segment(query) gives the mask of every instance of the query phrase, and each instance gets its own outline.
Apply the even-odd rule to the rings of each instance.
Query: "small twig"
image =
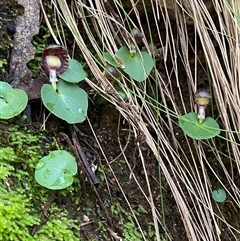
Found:
[[[81,175],[81,170],[84,170],[83,165],[81,161],[81,159],[78,152],[75,147],[72,143],[68,135],[62,132],[60,132],[59,135],[61,137],[66,141],[71,148],[76,158],[80,171],[78,172],[80,181],[81,183],[82,196],[84,197],[86,192],[85,183],[85,179],[83,175]]]
[[[42,209],[41,213],[41,217],[42,215],[45,216],[46,216],[48,210],[54,200],[56,196],[56,193],[54,192],[52,192],[45,203],[41,206],[41,211]]]
[[[73,127],[74,126],[70,126],[70,130],[72,137],[72,139],[74,146],[77,150],[77,151],[81,158],[81,160],[85,168],[85,171],[88,178],[91,184],[93,184],[92,187],[94,191],[97,198],[98,198],[99,204],[101,208],[104,213],[104,215],[109,226],[114,230],[116,229],[112,221],[112,219],[108,211],[105,207],[103,202],[96,188],[96,184],[97,185],[101,182],[92,170],[86,158],[78,140],[78,138],[76,132]]]
[[[108,211],[105,207],[103,202],[95,186],[94,185],[94,189],[93,187],[96,196],[97,196],[99,203],[100,206],[102,210],[103,211],[108,224],[113,230],[116,230],[116,228],[113,223],[112,220],[112,219]]]
[[[70,130],[72,137],[72,139],[74,146],[76,149],[79,155],[85,169],[86,174],[91,184],[96,185],[98,185],[100,182],[99,178],[96,175],[93,171],[91,167],[86,159],[85,155],[80,144],[78,140],[77,135],[73,127],[71,126],[70,125]]]

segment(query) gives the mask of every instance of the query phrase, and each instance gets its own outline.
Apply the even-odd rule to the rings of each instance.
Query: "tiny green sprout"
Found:
[[[218,190],[214,190],[212,193],[212,197],[214,200],[215,201],[221,203],[225,201],[226,199],[226,193],[224,189],[216,189]]]
[[[56,84],[58,81],[57,74],[61,74],[65,72],[68,67],[68,62],[69,60],[68,55],[68,51],[63,46],[56,44],[51,44],[53,45],[49,45],[43,52],[43,58],[42,56],[43,66],[47,74],[48,72],[49,76],[49,80],[52,84],[53,88],[55,89],[57,88]]]
[[[124,100],[128,99],[127,98],[127,97],[126,93],[122,90],[118,90],[117,92],[119,97],[123,99]]]
[[[205,110],[209,103],[211,98],[211,96],[208,90],[204,89],[201,89],[197,91],[194,96],[194,100],[198,108],[198,120],[199,124],[202,124],[205,118]]]
[[[121,99],[125,101],[127,99],[127,95],[126,94],[123,90],[119,85],[115,85],[114,87],[118,95]]]

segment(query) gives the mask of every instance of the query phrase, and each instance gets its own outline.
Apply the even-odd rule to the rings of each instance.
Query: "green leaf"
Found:
[[[115,67],[120,67],[117,61],[111,54],[107,52],[103,52],[103,56],[104,58],[108,63],[109,64]]]
[[[26,108],[28,100],[28,97],[24,90],[18,89],[13,89],[8,83],[0,81],[0,119],[9,119],[19,114]]]
[[[70,59],[68,69],[62,74],[57,75],[62,79],[68,82],[73,83],[77,83],[81,81],[86,78],[86,73],[83,68],[81,64],[76,60],[74,59]]]
[[[64,189],[65,188],[73,184],[73,177],[77,172],[77,164],[74,157],[70,154],[68,152],[61,150],[57,150],[59,151],[54,151],[50,152],[48,156],[43,157],[38,163],[36,166],[35,173],[35,180],[41,185],[49,189],[56,190]]]
[[[221,189],[217,189],[219,190],[214,190],[212,193],[212,197],[216,202],[220,202],[221,203],[225,201],[226,199],[226,194],[225,190]]]
[[[0,98],[4,98],[3,97],[4,94],[12,89],[12,86],[9,84],[5,82],[1,81],[0,82]]]
[[[118,86],[114,86],[120,98],[123,98],[121,99],[126,100],[127,99],[127,95],[126,94],[122,89],[121,87],[117,85]]]
[[[179,125],[184,132],[185,134],[194,139],[208,139],[216,136],[220,134],[220,129],[218,124],[213,118],[209,117],[208,117],[204,120],[202,124],[199,124],[198,121],[198,117],[196,113],[192,112],[189,113],[180,117],[179,120]]]
[[[126,73],[132,78],[137,81],[140,82],[146,79],[149,75],[154,65],[154,62],[151,56],[146,52],[137,52],[134,54],[129,52],[128,48],[126,46],[122,46],[116,53],[116,57],[117,55],[125,67],[123,70]]]
[[[57,91],[55,91],[53,87],[49,84],[45,84],[42,86],[41,93],[43,103],[48,110],[58,117],[66,121],[70,124],[78,123],[82,122],[86,119],[87,115],[88,103],[88,98],[86,92],[78,87],[77,85],[73,84],[60,80],[57,85]]]

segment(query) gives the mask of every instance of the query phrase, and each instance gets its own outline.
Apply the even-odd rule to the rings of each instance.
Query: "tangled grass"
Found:
[[[145,141],[157,160],[159,171],[158,183],[159,187],[159,195],[163,196],[162,183],[162,176],[170,188],[171,194],[174,198],[186,232],[186,239],[195,241],[206,240],[212,241],[219,240],[239,240],[240,234],[240,222],[238,217],[240,201],[239,181],[240,167],[239,156],[240,102],[240,16],[240,6],[237,1],[230,0],[218,1],[196,1],[192,0],[166,1],[150,1],[127,1],[128,7],[123,0],[88,1],[84,0],[69,1],[63,0],[50,0],[55,13],[55,19],[60,30],[64,22],[70,30],[74,39],[73,49],[80,50],[95,80],[86,78],[87,83],[98,93],[114,105],[131,126],[131,129],[137,139],[139,133],[144,133]],[[137,84],[126,76],[122,76],[118,83],[127,96],[127,101],[123,101],[112,89],[112,84],[104,77],[103,72],[106,62],[103,56],[103,52],[115,53],[120,46],[125,45],[129,46],[131,39],[130,30],[134,27],[138,28],[144,36],[142,49],[146,50],[157,62],[149,78],[144,82]],[[210,115],[217,120],[222,129],[221,135],[210,140],[198,141],[190,139],[182,133],[178,125],[178,116],[194,110],[193,95],[197,89],[202,87],[208,87],[213,95]],[[137,142],[137,146],[145,178],[146,189],[142,190],[142,186],[137,179],[131,165],[125,156],[123,146],[123,154],[138,188],[143,194],[148,203],[154,225],[157,240],[162,240],[163,234],[159,232],[161,226],[165,232],[164,236],[166,240],[172,240],[171,231],[166,225],[166,221],[164,217],[164,202],[161,198],[161,211],[157,205],[149,180],[149,176],[146,163],[141,148],[141,143]],[[219,187],[225,188],[227,195],[227,201],[223,204],[216,204],[211,197],[212,191]],[[45,19],[56,42],[65,45],[69,44],[62,30],[55,36],[51,22],[45,13]],[[120,188],[131,210],[131,206],[117,173],[111,166],[110,160],[104,155],[107,163]],[[135,215],[135,220],[143,236],[143,240],[147,240],[141,226],[141,222]],[[171,12],[166,8],[171,1]],[[44,6],[42,10],[44,15]]]

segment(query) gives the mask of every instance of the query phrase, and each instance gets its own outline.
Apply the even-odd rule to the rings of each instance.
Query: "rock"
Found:
[[[32,74],[30,70],[27,65],[28,62],[34,58],[35,52],[35,48],[31,42],[33,37],[38,34],[39,30],[40,12],[40,6],[38,0],[19,0],[18,3],[24,7],[24,14],[16,18],[16,30],[14,35],[13,46],[11,54],[9,76],[9,81],[13,87],[19,88],[27,92],[28,88],[28,85],[32,78]]]

